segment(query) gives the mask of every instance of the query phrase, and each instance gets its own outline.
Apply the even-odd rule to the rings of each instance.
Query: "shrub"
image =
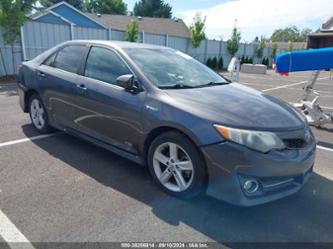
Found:
[[[253,64],[253,58],[249,58],[247,63],[252,64]]]
[[[223,63],[224,65],[223,58],[222,56],[221,56],[218,61],[218,66],[217,64],[218,69],[222,70],[223,68]]]
[[[212,62],[211,58],[208,58],[206,64],[207,66],[211,68],[212,66]]]
[[[242,56],[240,61],[240,65],[241,64],[245,63],[245,56]]]
[[[262,63],[263,64],[267,66],[268,68],[269,64],[269,60],[266,56],[266,58],[263,58]]]
[[[212,62],[212,66],[211,64],[212,69],[216,69],[217,67],[217,57],[213,57]]]

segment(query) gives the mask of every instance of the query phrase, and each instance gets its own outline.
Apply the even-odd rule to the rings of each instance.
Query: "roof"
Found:
[[[156,45],[144,43],[139,43],[123,41],[100,40],[99,40],[70,40],[63,43],[64,44],[75,44],[79,43],[82,44],[87,44],[104,45],[118,48],[122,49],[129,48],[137,48],[156,49],[170,50],[173,49],[168,47]]]
[[[140,48],[145,49],[156,49],[169,50],[173,50],[172,48],[163,46],[149,44],[143,43],[136,43],[121,41],[99,40],[68,40],[40,54],[32,60],[42,63],[41,62],[43,61],[51,54],[53,53],[61,47],[65,45],[78,44],[82,44],[101,45],[108,46],[117,50],[122,50],[128,48],[132,48],[136,49]]]
[[[332,17],[326,21],[327,22],[323,23],[322,28],[324,29],[328,29],[332,28],[333,24],[333,17]]]
[[[311,37],[329,37],[333,36],[333,31],[327,32],[329,31],[321,31],[323,32],[313,33],[308,36]]]
[[[45,22],[50,22],[50,19],[45,19],[46,16],[50,17],[50,13],[51,14],[55,17],[60,18],[64,21],[68,23],[75,24],[79,26],[83,26],[97,28],[106,28],[105,26],[96,20],[90,17],[85,13],[82,12],[66,2],[62,1],[62,2],[57,3],[46,9],[28,16],[30,19],[38,21],[43,21],[43,17]]]
[[[189,38],[189,30],[185,23],[180,19],[159,18],[145,17],[126,16],[122,15],[100,14],[94,14],[86,13],[86,15],[107,27],[111,28],[114,30],[126,31],[128,25],[132,20],[136,20],[139,25],[139,31],[154,34],[167,34],[171,36],[176,36]]]

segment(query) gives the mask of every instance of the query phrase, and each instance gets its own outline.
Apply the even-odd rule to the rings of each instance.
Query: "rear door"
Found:
[[[125,62],[114,50],[104,47],[92,46],[87,57],[85,66],[79,80],[84,87],[84,89],[77,88],[77,101],[76,105],[80,106],[75,121],[81,132],[119,148],[136,154],[137,150],[136,146],[139,136],[142,131],[142,127],[140,114],[145,96],[145,92],[141,92],[134,94],[127,91],[116,84],[116,80],[119,76],[127,74],[133,74]]]
[[[60,49],[60,50],[52,55],[38,68],[37,75],[38,84],[42,90],[42,96],[51,120],[57,124],[66,127],[74,127],[75,103],[75,90],[79,85],[77,84],[78,72],[80,68],[81,62],[87,47],[84,45],[70,45]]]

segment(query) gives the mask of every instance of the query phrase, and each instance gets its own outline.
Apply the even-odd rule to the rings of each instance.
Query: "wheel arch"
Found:
[[[156,127],[150,131],[147,135],[143,145],[143,149],[144,163],[147,164],[148,152],[149,148],[151,144],[154,140],[156,138],[160,135],[167,132],[173,132],[171,131],[177,132],[183,135],[191,141],[196,148],[197,146],[197,148],[201,155],[204,160],[204,155],[203,155],[201,150],[198,148],[200,144],[198,140],[193,136],[195,135],[190,135],[189,132],[184,131],[184,130],[177,127],[171,126],[158,126],[160,127]]]
[[[34,89],[30,89],[25,92],[24,103],[24,112],[29,112],[29,101],[31,96],[35,94],[40,94]]]

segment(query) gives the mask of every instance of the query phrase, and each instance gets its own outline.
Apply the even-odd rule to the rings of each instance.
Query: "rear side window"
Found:
[[[68,46],[60,50],[57,55],[54,62],[53,61],[53,66],[60,69],[70,72],[75,73],[78,71],[82,57],[86,47],[85,46],[81,46],[75,45],[77,46]]]
[[[118,55],[114,52],[108,49],[99,47],[92,47],[89,53],[86,64],[85,71],[85,76],[113,84],[116,84],[116,80],[119,76],[127,74],[131,74],[131,72],[125,64]]]
[[[57,53],[55,53],[53,54],[46,59],[43,64],[49,66],[53,66],[54,60]]]

